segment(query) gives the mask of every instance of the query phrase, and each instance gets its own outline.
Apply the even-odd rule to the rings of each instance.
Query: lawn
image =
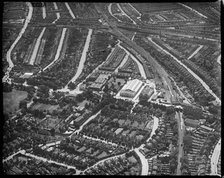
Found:
[[[20,91],[13,89],[12,92],[7,93],[3,92],[3,112],[6,113],[14,113],[19,109],[19,105],[20,101],[21,101],[27,97],[28,93],[25,91]]]

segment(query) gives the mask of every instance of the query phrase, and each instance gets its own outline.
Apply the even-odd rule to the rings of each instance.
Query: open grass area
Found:
[[[26,91],[20,91],[13,89],[12,92],[7,93],[3,92],[3,112],[6,113],[14,113],[17,109],[18,111],[20,101],[26,98],[28,94]]]

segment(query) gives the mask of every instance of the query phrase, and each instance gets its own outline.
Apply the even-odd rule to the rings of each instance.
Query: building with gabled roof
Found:
[[[131,80],[126,83],[121,90],[120,95],[120,96],[134,98],[134,97],[140,89],[142,87],[143,83],[143,82],[137,79],[133,79],[135,80]]]

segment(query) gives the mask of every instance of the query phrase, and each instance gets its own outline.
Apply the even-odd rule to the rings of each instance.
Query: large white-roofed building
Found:
[[[126,83],[126,85],[124,85],[120,92],[120,96],[134,98],[134,97],[142,86],[143,84],[143,82],[137,79],[133,79],[135,80],[131,80]]]

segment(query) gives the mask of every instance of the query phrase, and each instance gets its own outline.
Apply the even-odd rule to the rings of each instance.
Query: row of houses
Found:
[[[123,148],[118,146],[118,147],[100,141],[85,137],[85,138],[80,135],[72,135],[71,140],[70,138],[69,144],[64,138],[58,146],[57,145],[53,145],[53,146],[47,149],[42,147],[34,150],[35,154],[39,156],[44,157],[48,159],[53,160],[57,162],[77,167],[79,169],[83,170],[99,161],[108,157],[124,152],[126,150]]]
[[[132,153],[128,155],[124,155],[114,158],[112,158],[101,163],[96,166],[93,167],[86,171],[85,170],[85,175],[140,175],[141,167],[139,160],[136,156],[136,155]]]
[[[8,175],[73,175],[77,172],[76,171],[75,169],[68,169],[64,166],[54,164],[30,157],[19,154],[15,156],[10,160],[8,161],[2,166],[4,166],[3,171]]]
[[[189,164],[189,170],[191,173],[191,175],[196,175],[201,174],[199,175],[204,175],[209,172],[207,172],[207,167],[209,167],[208,163],[206,159],[203,155],[201,156],[198,155],[207,138],[208,134],[213,131],[215,130],[211,128],[204,125],[201,125],[198,129],[194,131],[192,136],[191,136],[193,140],[192,141],[192,148],[187,155],[188,160]]]

